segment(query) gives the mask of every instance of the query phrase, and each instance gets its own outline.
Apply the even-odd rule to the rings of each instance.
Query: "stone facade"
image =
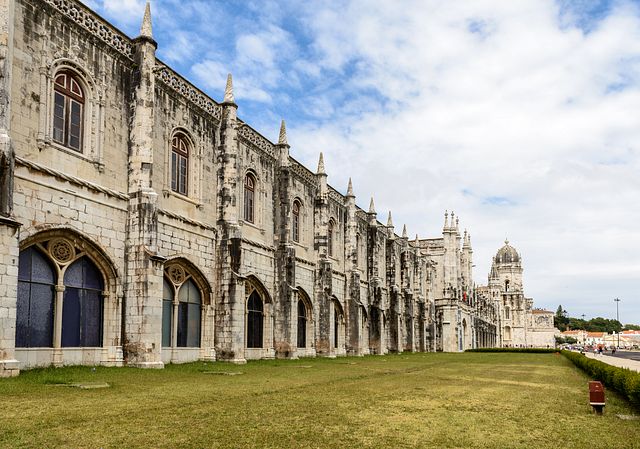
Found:
[[[138,38],[129,38],[75,0],[0,0],[0,375],[16,375],[19,369],[45,365],[90,364],[160,368],[165,364],[201,360],[225,360],[239,363],[256,358],[379,354],[408,351],[454,351],[506,343],[500,323],[501,301],[494,295],[479,294],[472,281],[472,251],[469,234],[461,234],[457,217],[446,214],[441,238],[408,240],[406,232],[395,234],[390,214],[386,225],[378,221],[372,198],[368,212],[358,207],[351,182],[344,196],[328,184],[322,154],[315,173],[292,159],[283,121],[278,143],[271,143],[238,117],[230,75],[222,102],[214,101],[157,59],[148,4]]]
[[[555,347],[555,335],[558,331],[554,327],[554,312],[533,308],[533,299],[525,297],[522,276],[523,271],[521,255],[505,240],[505,245],[499,249],[493,260],[487,286],[480,286],[475,289],[477,294],[493,300],[497,302],[498,317],[499,345],[503,347]]]

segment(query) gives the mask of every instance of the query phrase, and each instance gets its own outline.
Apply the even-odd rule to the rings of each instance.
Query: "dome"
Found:
[[[520,263],[520,257],[516,249],[509,245],[508,240],[505,240],[505,245],[500,249],[498,251],[496,255],[496,263],[500,264],[511,263]]]

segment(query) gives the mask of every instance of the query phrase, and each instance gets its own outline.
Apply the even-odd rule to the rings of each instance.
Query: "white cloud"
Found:
[[[253,2],[242,4],[160,0],[154,1],[154,32],[161,43],[158,51],[195,76],[197,84],[221,99],[227,72],[232,72],[240,117],[274,138],[282,115],[287,121],[292,155],[315,169],[319,152],[323,150],[330,183],[343,193],[350,175],[361,207],[373,193],[381,219],[386,219],[386,209],[391,208],[398,231],[406,221],[410,234],[431,237],[439,235],[445,209],[454,209],[473,236],[476,281],[484,282],[492,256],[507,236],[524,257],[526,290],[540,305],[556,309],[558,302],[573,313],[611,314],[610,298],[620,296],[628,321],[640,322],[638,256],[640,249],[640,113],[640,8],[632,2],[614,1],[606,14],[593,18],[590,2],[535,0],[406,1],[402,3],[372,0]],[[107,15],[137,31],[144,7],[143,0],[103,1]]]

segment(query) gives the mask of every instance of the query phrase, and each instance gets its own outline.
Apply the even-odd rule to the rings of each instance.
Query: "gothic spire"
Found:
[[[374,203],[374,199],[372,195],[369,208],[369,214],[376,214]]]
[[[406,225],[406,223],[403,227],[402,236],[402,238],[408,238],[407,230]]]
[[[326,174],[325,170],[323,154],[324,153],[320,152],[319,160],[317,170],[317,174]]]
[[[445,211],[445,219],[443,228],[446,229],[449,227],[448,220],[448,211]]]
[[[391,228],[392,226],[393,228],[392,215],[390,210],[388,214],[387,227]]]
[[[227,77],[226,85],[225,90],[223,102],[232,104],[235,103],[233,91],[233,87],[232,76],[230,72]]]
[[[143,18],[140,30],[140,36],[148,38],[153,39],[152,28],[151,12],[150,7],[150,3],[151,2],[147,1]]]
[[[349,179],[347,191],[347,196],[354,197],[354,195],[352,183],[351,176]]]
[[[285,120],[283,119],[282,119],[279,133],[278,144],[281,145],[288,145],[287,139],[286,128]]]

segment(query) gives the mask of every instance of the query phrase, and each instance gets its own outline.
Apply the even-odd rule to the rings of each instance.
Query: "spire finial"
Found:
[[[447,209],[445,212],[445,219],[444,226],[442,227],[447,228],[449,227],[448,222],[448,214],[449,216]]]
[[[376,214],[374,202],[374,199],[372,195],[370,202],[369,210],[369,214]]]
[[[505,242],[504,240],[505,245],[509,245],[509,243],[508,238],[505,238]]]
[[[393,228],[392,215],[390,210],[388,214],[387,227],[391,228],[392,226]]]
[[[324,163],[323,152],[320,152],[318,165],[317,170],[317,174],[326,174],[325,169]]]
[[[226,103],[235,103],[233,91],[233,85],[232,76],[230,72],[227,77],[226,85],[225,90],[223,102]]]
[[[151,13],[150,6],[150,2],[147,0],[144,14],[140,30],[140,36],[149,38],[153,39],[152,28]]]
[[[419,243],[419,239],[418,234],[416,234],[415,241],[416,247]]]
[[[403,225],[402,238],[408,238],[407,230],[406,225],[407,224]]]
[[[283,119],[282,119],[279,133],[278,142],[279,145],[288,145],[287,139],[286,128],[285,120]]]
[[[455,226],[457,230],[459,227],[459,217],[460,216],[456,217]]]
[[[354,197],[353,187],[352,184],[352,180],[350,176],[348,183],[347,193],[347,197],[348,196]]]

